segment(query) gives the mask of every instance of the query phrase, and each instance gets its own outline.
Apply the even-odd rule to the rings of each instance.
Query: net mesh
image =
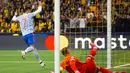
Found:
[[[129,73],[130,71],[130,55],[128,55],[130,52],[128,45],[129,47],[129,35],[125,32],[129,32],[129,13],[130,13],[129,9],[130,5],[129,6],[130,1],[128,0],[112,0],[112,22],[113,32],[112,34],[113,38],[116,38],[116,41],[117,47],[113,48],[112,53],[112,62],[111,60],[112,64],[112,67],[114,67],[113,70],[118,71],[126,71],[124,72]],[[122,43],[121,44],[121,40],[122,40],[123,39],[124,39]],[[114,42],[113,39],[112,42]],[[122,39],[120,38],[122,37]]]
[[[89,44],[91,41],[96,43],[99,47],[101,47],[96,56],[95,55],[95,60],[97,64],[97,66],[100,66],[107,67],[107,51],[104,44],[104,49],[102,46],[102,42],[106,43],[105,42],[106,38],[106,30],[107,22],[106,17],[107,9],[106,2],[105,0],[101,1],[96,0],[92,1],[88,0],[89,1],[83,0],[64,0],[66,1],[62,0],[61,1],[61,34],[67,37],[69,41],[69,49],[71,49],[71,54],[76,56],[83,62],[85,62],[86,54],[88,54],[91,49],[89,45]],[[104,39],[104,41],[101,41],[101,39]],[[66,73],[68,72],[63,72]]]
[[[98,66],[108,67],[107,66],[107,44],[107,0],[61,0],[61,35],[63,35],[67,37],[69,41],[69,49],[71,49],[71,54],[77,56],[81,61],[85,62],[86,55],[91,49],[88,43],[91,41],[95,43],[99,48],[99,49],[95,57],[94,58],[97,65]],[[128,42],[129,35],[125,35],[124,32],[129,31],[129,28],[127,28],[129,26],[124,26],[125,28],[121,27],[119,27],[120,20],[117,19],[117,16],[121,17],[124,16],[122,19],[126,18],[125,17],[129,18],[130,9],[129,6],[129,0],[112,0],[112,18],[111,16],[112,22],[112,37],[115,39],[112,39],[112,54],[111,52],[112,57],[110,58],[112,58],[111,63],[112,61],[112,68],[111,70],[115,71],[119,71],[130,72],[130,65],[129,67],[130,61],[130,56],[129,54],[130,52],[128,47],[129,41]],[[127,38],[126,42],[124,42],[123,47],[125,43],[126,46],[127,44],[127,49],[124,50],[120,45],[120,35],[122,35]],[[114,41],[114,45],[113,43]],[[124,9],[126,10],[123,10]],[[120,32],[122,33],[119,33]],[[114,47],[115,46],[117,47]]]

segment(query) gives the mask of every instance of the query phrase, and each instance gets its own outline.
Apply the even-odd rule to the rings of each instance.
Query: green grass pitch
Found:
[[[43,68],[41,68],[39,64],[33,55],[33,53],[29,53],[26,55],[26,59],[24,61],[21,57],[21,55],[20,50],[0,50],[0,73],[48,73],[49,71],[53,71],[54,69],[54,51],[44,50],[40,50],[38,51],[41,58],[46,64],[47,65]],[[114,50],[116,51],[112,51],[113,56],[112,57],[112,66],[116,66],[126,64],[130,64],[130,51],[126,50],[127,51],[117,50],[118,51]],[[95,60],[98,66],[102,66],[106,67],[107,57],[106,50],[99,50],[96,56],[95,55]],[[85,50],[74,50],[70,52],[73,54],[71,55],[76,55],[81,61],[85,61],[86,53],[88,53],[88,49],[87,51]],[[126,66],[122,67],[116,68],[114,70],[114,68],[111,70],[116,71],[127,71],[125,72],[130,73],[130,66]],[[61,54],[61,59],[62,61],[63,57]],[[68,73],[64,71],[63,73]]]

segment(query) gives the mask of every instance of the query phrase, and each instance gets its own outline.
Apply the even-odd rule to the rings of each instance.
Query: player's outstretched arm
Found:
[[[17,13],[16,11],[14,17],[13,15],[12,21],[17,21],[17,16],[16,18]]]
[[[76,73],[80,73],[75,65],[76,63],[76,59],[72,56],[69,62],[70,64],[71,69]]]
[[[42,6],[41,1],[38,1],[39,5],[38,9],[34,12],[34,16],[35,15],[41,12],[42,10]]]

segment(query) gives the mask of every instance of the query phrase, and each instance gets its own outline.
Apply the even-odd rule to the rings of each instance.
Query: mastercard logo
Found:
[[[54,35],[49,35],[51,36],[47,36],[45,42],[45,44],[49,51],[50,50],[54,50]],[[66,36],[60,35],[60,49],[61,51],[64,47],[68,47],[69,43],[68,38],[67,40]]]

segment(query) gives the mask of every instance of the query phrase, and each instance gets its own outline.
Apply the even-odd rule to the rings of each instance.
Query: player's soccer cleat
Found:
[[[26,55],[25,51],[21,51],[21,55],[24,60],[25,58],[25,53]]]
[[[45,63],[41,62],[40,61],[40,66],[43,68],[45,65]]]
[[[94,43],[90,43],[91,47],[93,48],[97,48],[95,44]]]

